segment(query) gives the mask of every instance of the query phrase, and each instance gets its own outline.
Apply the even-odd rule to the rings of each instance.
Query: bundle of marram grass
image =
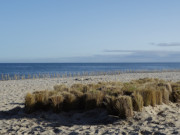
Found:
[[[54,86],[54,90],[49,90],[39,91],[32,93],[27,93],[25,100],[25,106],[26,112],[30,113],[37,110],[52,110],[55,112],[67,111],[76,110],[88,110],[98,108],[106,108],[109,114],[116,115],[122,118],[133,117],[133,111],[142,111],[143,106],[154,106],[159,105],[163,103],[167,104],[171,101],[172,102],[180,102],[180,82],[174,83],[165,81],[157,79],[145,78],[144,79],[134,80],[130,82],[123,83],[119,82],[100,82],[96,84],[73,84],[72,86],[68,87],[64,85],[58,85]]]

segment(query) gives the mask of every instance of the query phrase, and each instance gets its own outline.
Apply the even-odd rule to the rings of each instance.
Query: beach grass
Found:
[[[39,110],[53,110],[54,112],[58,112],[76,110],[88,110],[98,108],[103,108],[107,110],[109,114],[115,115],[121,118],[127,118],[133,116],[133,111],[142,111],[144,106],[154,106],[162,104],[167,104],[171,101],[172,102],[180,102],[180,82],[174,83],[158,79],[148,78],[136,80],[124,83],[120,82],[101,82],[94,84],[74,84],[69,87],[65,85],[58,85],[54,86],[54,90],[37,91],[33,93],[27,93],[25,100],[25,109],[28,113]]]

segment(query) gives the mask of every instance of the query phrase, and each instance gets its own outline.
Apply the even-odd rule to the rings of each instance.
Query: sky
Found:
[[[48,0],[31,0],[27,1],[23,0],[0,0],[0,63],[9,62],[180,62],[180,1],[178,0],[119,0],[56,0],[52,1]]]

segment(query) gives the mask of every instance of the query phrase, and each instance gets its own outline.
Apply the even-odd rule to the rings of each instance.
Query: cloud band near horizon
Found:
[[[171,47],[176,46],[180,46],[180,42],[173,42],[169,43],[149,43],[152,45],[164,47]]]

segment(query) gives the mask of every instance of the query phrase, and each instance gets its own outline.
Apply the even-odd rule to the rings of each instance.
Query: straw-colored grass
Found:
[[[64,98],[62,95],[56,95],[52,96],[49,98],[50,104],[52,107],[54,111],[54,112],[58,112],[62,111],[63,104]]]
[[[133,110],[131,97],[127,96],[121,96],[117,97],[114,101],[113,106],[113,111],[115,111],[115,114],[122,118],[126,118],[134,116],[133,115]]]
[[[106,108],[109,114],[116,115],[117,115],[114,110],[113,106],[114,106],[115,97],[113,96],[106,95],[104,98],[104,100],[103,101],[105,102],[103,102]]]
[[[150,90],[141,90],[140,92],[143,98],[144,104],[144,106],[150,106],[148,105],[155,106],[156,104],[156,99],[155,90],[148,89]]]
[[[172,92],[172,96],[171,97],[173,102],[175,102],[180,103],[180,90],[175,90],[177,91]]]
[[[144,79],[134,80],[127,83],[117,82],[100,82],[96,84],[74,84],[68,88],[66,85],[58,85],[54,86],[54,90],[49,91],[47,90],[43,91],[39,91],[32,93],[28,93],[25,98],[25,107],[27,112],[31,112],[35,111],[39,109],[48,110],[52,110],[56,112],[76,110],[87,110],[97,108],[105,108],[111,114],[116,115],[122,118],[132,117],[134,111],[142,111],[143,106],[154,106],[159,105],[163,103],[167,104],[171,101],[172,102],[180,102],[180,82],[174,83],[161,80],[157,79],[146,78]]]
[[[74,94],[67,92],[66,92],[62,93],[62,94],[64,98],[63,106],[63,110],[66,111],[74,110],[74,109],[78,108],[78,104],[76,104],[76,96]]]
[[[111,96],[106,96],[105,98],[105,102],[104,100],[106,107],[107,111],[108,109],[109,114],[116,115],[122,118],[126,118],[134,116],[133,115],[133,110],[131,97],[127,96],[121,96],[117,97]]]
[[[27,112],[30,112],[35,111],[33,110],[36,103],[35,99],[35,95],[33,94],[27,93],[25,99],[25,107],[27,108],[25,108]]]
[[[144,105],[143,98],[139,93],[140,92],[134,92],[132,97],[133,109],[135,111],[142,111],[143,105]]]
[[[157,89],[155,94],[156,96],[156,103],[157,105],[161,105],[163,102],[163,95],[162,91],[158,90]]]
[[[54,86],[54,90],[57,92],[69,91],[69,88],[65,85],[61,84],[63,85],[56,85]]]
[[[102,92],[98,91],[96,92],[89,92],[85,94],[85,109],[87,110],[96,108],[104,106],[103,105],[104,94]]]
[[[171,92],[169,99],[170,97],[170,101],[175,102],[176,102],[180,103],[180,82],[176,82],[178,83],[173,83],[171,84],[172,88],[172,94]]]

